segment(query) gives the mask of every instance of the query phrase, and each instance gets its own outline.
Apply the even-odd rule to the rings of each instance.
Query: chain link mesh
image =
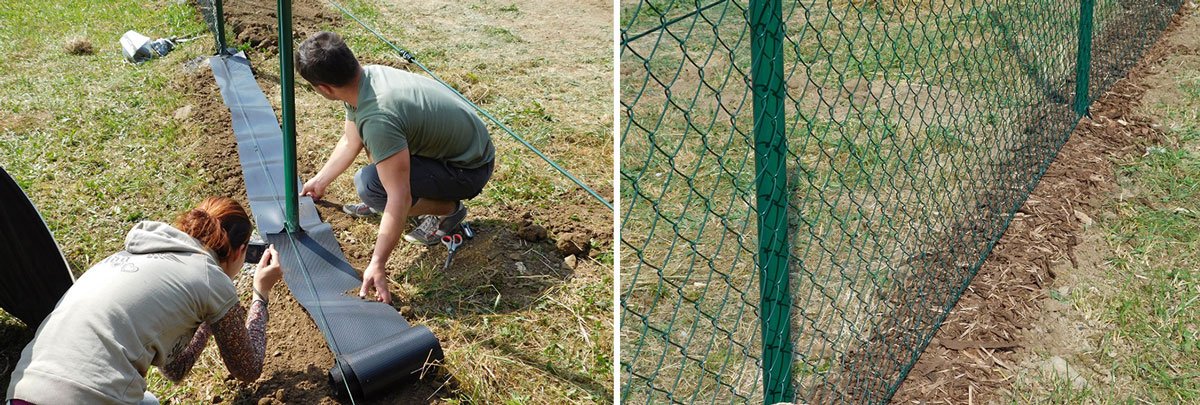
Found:
[[[787,162],[791,360],[790,374],[796,402],[887,402],[1081,117],[1074,110],[1081,22],[1093,23],[1087,102],[1094,100],[1132,67],[1166,26],[1181,0],[1095,0],[1092,21],[1080,21],[1082,3],[1045,0],[971,1],[826,0],[782,3]],[[757,225],[751,75],[749,0],[692,1],[648,0],[621,3],[621,281],[621,393],[623,402],[762,402],[764,398]]]

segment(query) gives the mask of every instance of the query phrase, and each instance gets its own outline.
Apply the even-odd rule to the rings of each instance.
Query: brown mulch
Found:
[[[1031,327],[1038,319],[1043,301],[1055,286],[1057,266],[1081,266],[1076,247],[1081,243],[1084,225],[1101,209],[1101,202],[1117,188],[1112,160],[1143,152],[1147,146],[1159,143],[1163,138],[1162,132],[1146,117],[1134,113],[1146,88],[1143,84],[1144,77],[1169,56],[1182,50],[1160,41],[1151,47],[1129,73],[1093,104],[1090,117],[1082,119],[1040,182],[1015,216],[1009,227],[892,399],[893,403],[962,403],[1002,401],[1012,381],[1004,376],[1014,374],[1023,358],[1021,348],[1031,346],[1043,338]],[[1185,11],[1174,17],[1163,37],[1176,30]]]

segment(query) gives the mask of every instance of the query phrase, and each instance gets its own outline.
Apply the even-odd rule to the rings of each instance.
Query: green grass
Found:
[[[1111,260],[1114,279],[1123,287],[1113,296],[1086,303],[1102,310],[1102,320],[1115,327],[1101,338],[1106,344],[1106,355],[1113,357],[1111,366],[1114,373],[1134,377],[1135,384],[1112,389],[1122,397],[1153,402],[1194,402],[1200,400],[1200,348],[1196,343],[1200,335],[1200,279],[1196,272],[1200,263],[1200,187],[1200,119],[1195,112],[1200,103],[1200,95],[1186,90],[1198,86],[1193,72],[1191,77],[1175,78],[1186,97],[1181,105],[1155,107],[1164,113],[1168,129],[1164,145],[1149,148],[1147,154],[1119,167],[1120,177],[1137,193],[1136,197],[1112,204],[1116,217],[1102,223],[1113,251]]]
[[[152,37],[191,33],[204,29],[184,5],[148,8],[141,2],[83,1],[68,6],[60,1],[6,2],[0,9],[0,51],[6,55],[0,82],[0,164],[21,182],[50,225],[76,273],[121,246],[126,231],[137,221],[146,218],[165,219],[191,203],[205,177],[186,167],[191,157],[179,145],[182,138],[197,137],[199,133],[171,119],[174,111],[185,103],[181,95],[169,89],[170,78],[178,73],[180,62],[202,50],[202,41],[183,46],[164,61],[135,66],[123,61],[117,40],[126,29],[135,28]],[[75,57],[62,51],[66,39],[78,35],[93,41],[96,54]],[[129,21],[143,22],[134,27]],[[27,21],[37,15],[35,24]]]

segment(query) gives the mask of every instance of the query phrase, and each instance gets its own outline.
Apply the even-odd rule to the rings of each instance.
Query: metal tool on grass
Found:
[[[450,266],[458,248],[463,242],[463,235],[457,233],[450,235],[442,236],[442,244],[446,246],[448,250],[448,254],[443,270],[447,270]]]

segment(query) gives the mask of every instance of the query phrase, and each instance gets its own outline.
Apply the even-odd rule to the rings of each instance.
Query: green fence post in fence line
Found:
[[[777,0],[752,0],[748,11],[751,33],[751,73],[752,77],[758,231],[759,238],[758,263],[760,274],[760,303],[764,403],[790,402],[794,396],[791,376],[792,352],[790,330],[790,300],[788,266],[789,250],[787,231],[787,195],[785,119],[784,112],[785,89],[783,67],[783,31],[781,2]]]
[[[1076,79],[1076,87],[1074,109],[1078,115],[1086,115],[1089,102],[1089,82],[1091,58],[1094,0],[1080,0],[1080,14],[1078,34],[1079,41],[1078,45]]]
[[[214,0],[215,11],[214,16],[215,23],[214,25],[216,38],[217,52],[218,55],[224,55],[228,53],[227,48],[224,27],[223,0]]]
[[[291,0],[278,0],[278,10],[280,73],[282,129],[284,140],[284,180],[286,201],[285,214],[285,225],[288,232],[295,232],[299,230],[298,211],[298,200],[296,158],[296,148],[294,94],[293,44]]]

